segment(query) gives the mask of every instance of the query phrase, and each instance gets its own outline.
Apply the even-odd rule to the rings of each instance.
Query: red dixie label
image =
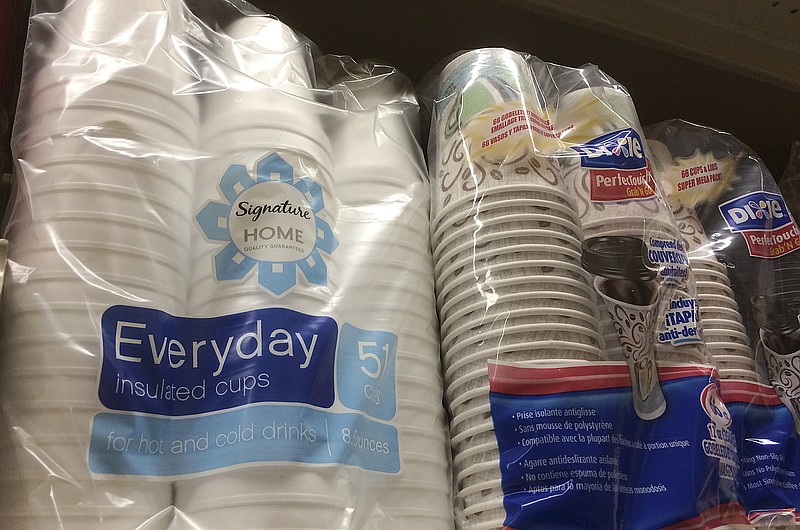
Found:
[[[796,223],[790,214],[785,202],[780,194],[762,191],[756,191],[718,205],[719,210],[732,232],[740,232],[745,239],[751,257],[769,258],[777,258],[797,250],[800,246],[800,231]]]
[[[605,202],[643,199],[655,196],[655,183],[649,164],[644,168],[633,170],[605,169],[590,169],[591,185],[590,189],[592,201]]]
[[[777,258],[800,248],[800,232],[796,223],[792,223],[776,230],[765,231],[759,230],[743,231],[742,234],[745,238],[749,252],[752,257],[770,258]]]
[[[581,166],[589,170],[591,179],[590,192],[592,201],[603,202],[612,202],[645,199],[655,196],[656,185],[649,163],[646,158],[642,139],[635,130],[628,128],[603,135],[584,144],[571,147],[581,156]]]

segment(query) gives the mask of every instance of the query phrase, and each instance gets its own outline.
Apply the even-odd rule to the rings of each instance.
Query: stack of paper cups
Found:
[[[396,412],[390,423],[398,429],[401,466],[399,474],[360,473],[359,503],[373,504],[375,509],[355,511],[354,527],[380,527],[382,514],[386,525],[399,528],[452,528],[451,476],[448,463],[447,430],[442,399],[441,370],[434,298],[434,285],[429,242],[429,190],[422,154],[408,121],[414,117],[406,115],[400,107],[389,104],[341,114],[332,135],[335,158],[336,195],[340,203],[338,230],[341,246],[339,314],[346,323],[364,330],[385,330],[397,336],[394,393],[384,393],[385,399],[394,400]],[[369,100],[384,99],[387,103],[397,98],[393,93],[379,94],[372,93]],[[377,84],[371,92],[384,92]]]
[[[755,358],[727,272],[727,267],[716,260],[712,244],[708,238],[694,209],[673,198],[670,203],[679,228],[687,244],[692,272],[696,281],[697,297],[702,322],[704,339],[708,350],[719,369],[720,378],[758,381]]]
[[[337,317],[336,299],[338,271],[336,259],[329,254],[336,248],[334,232],[337,206],[333,194],[331,149],[309,87],[311,80],[301,42],[288,27],[268,17],[244,17],[226,28],[225,61],[234,61],[239,72],[229,72],[227,89],[207,95],[203,101],[201,150],[206,158],[197,175],[193,209],[202,232],[195,234],[192,245],[191,290],[187,312],[194,317],[214,317],[279,306],[311,315]],[[255,527],[306,528],[348,527],[355,485],[346,471],[338,467],[268,461],[211,471],[205,476],[178,481],[174,488],[180,528],[251,528]],[[282,236],[285,247],[273,248],[278,213],[237,215],[242,207],[278,204],[293,208],[301,215],[291,216],[292,229]],[[252,414],[262,415],[262,405],[252,408]]]
[[[459,496],[468,523],[474,524],[503,519],[500,456],[491,420],[487,361],[599,361],[603,345],[599,330],[598,312],[590,275],[580,265],[582,234],[573,202],[561,181],[559,168],[549,160],[535,154],[533,131],[545,121],[529,67],[521,55],[499,48],[472,51],[455,59],[443,71],[432,136],[432,173],[434,189],[434,215],[432,230],[437,298],[441,322],[446,398],[451,414],[451,441]]]
[[[166,525],[172,497],[171,484],[118,479],[94,480],[86,462],[93,418],[101,409],[97,384],[102,358],[100,318],[111,305],[143,306],[179,314],[185,310],[187,288],[184,271],[188,260],[192,170],[184,155],[194,148],[198,119],[197,104],[192,96],[176,95],[175,87],[184,84],[183,71],[169,59],[163,30],[166,23],[172,32],[180,31],[181,16],[160,0],[137,1],[121,12],[113,1],[70,1],[56,19],[54,40],[42,60],[51,60],[25,88],[22,98],[28,115],[21,120],[15,145],[19,166],[19,193],[7,237],[11,242],[12,276],[7,280],[6,327],[3,346],[2,397],[13,430],[22,484],[30,506],[15,528],[133,528],[151,519],[154,528]],[[118,55],[117,45],[130,52]]]
[[[718,368],[722,378],[731,379],[758,380],[755,358],[728,275],[727,266],[717,260],[713,242],[709,238],[694,208],[673,194],[668,201],[679,230],[685,244],[696,288],[698,305],[701,317],[704,341],[708,351]],[[675,170],[675,162],[667,147],[661,142],[649,140],[648,144],[654,153],[655,163],[662,171]]]

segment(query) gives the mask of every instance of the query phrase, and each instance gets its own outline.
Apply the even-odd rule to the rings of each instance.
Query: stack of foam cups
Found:
[[[224,61],[235,66],[226,72],[228,88],[206,96],[202,102],[202,136],[199,147],[207,157],[197,177],[193,212],[201,212],[208,201],[234,205],[238,199],[262,205],[274,201],[264,183],[281,182],[280,188],[292,204],[309,204],[329,228],[335,226],[336,202],[333,196],[331,148],[311,95],[311,76],[306,66],[305,46],[287,26],[272,18],[256,16],[241,18],[228,27]],[[256,462],[243,466],[213,471],[206,476],[178,481],[175,486],[175,505],[179,513],[180,528],[348,528],[354,483],[346,473],[336,467],[280,462]],[[258,250],[246,252],[233,233],[234,217],[230,208],[213,220],[223,234],[219,239],[205,240],[198,232],[193,239],[189,314],[194,317],[214,317],[279,306],[315,316],[337,317],[336,299],[338,267],[335,257],[320,255],[320,249],[332,252],[333,233],[318,234],[316,246],[300,260],[266,261],[277,254]],[[249,413],[260,415],[261,407],[253,407]],[[317,229],[310,225],[305,232],[313,234]]]
[[[398,105],[381,105],[361,111],[348,112],[341,116],[334,134],[336,196],[340,202],[338,222],[341,258],[339,310],[345,322],[361,329],[390,331],[397,336],[395,391],[395,416],[390,421],[398,430],[401,467],[398,474],[360,473],[359,510],[355,512],[354,528],[426,528],[448,530],[452,527],[451,475],[446,423],[442,400],[441,368],[434,296],[434,284],[429,242],[429,188],[422,154],[409,123],[409,119]],[[357,93],[356,98],[394,100],[386,83],[374,85],[369,94]]]
[[[19,195],[7,236],[11,243],[12,274],[8,282],[1,389],[23,484],[18,489],[3,484],[0,506],[8,528],[128,529],[148,521],[152,528],[165,527],[172,499],[170,483],[93,477],[87,463],[92,417],[101,410],[97,384],[101,363],[101,314],[113,304],[151,307],[179,314],[185,309],[187,287],[184,272],[188,258],[192,168],[178,156],[193,148],[198,122],[197,106],[193,97],[176,95],[186,81],[167,55],[168,44],[160,41],[165,23],[176,33],[181,17],[165,11],[163,0],[137,1],[119,11],[116,1],[70,1],[58,17],[44,61],[47,65],[22,90],[23,115],[15,139],[15,156],[20,160]],[[8,500],[15,493],[26,499]]]
[[[472,144],[471,128],[496,116],[490,108],[485,115],[469,116],[477,102],[488,95],[505,110],[518,110],[535,103],[535,90],[530,70],[521,55],[502,49],[484,49],[466,53],[448,64],[442,75],[441,92],[455,89],[452,97],[443,92],[434,127],[435,157],[431,160],[434,191],[434,215],[432,230],[437,299],[440,314],[445,382],[445,401],[451,412],[451,439],[459,499],[470,528],[501,528],[505,514],[502,502],[500,456],[491,418],[487,361],[513,362],[546,361],[566,363],[600,360],[602,347],[596,302],[589,275],[581,268],[580,253],[582,235],[572,201],[558,178],[559,169],[548,160],[535,155],[530,138],[520,139],[512,148],[504,148],[502,142],[482,153],[478,140]]]
[[[712,246],[694,209],[673,198],[669,201],[679,228],[686,244],[693,276],[696,280],[697,295],[706,346],[719,369],[720,377],[724,379],[735,379],[757,381],[758,377],[755,358],[727,273],[727,267],[716,260]]]

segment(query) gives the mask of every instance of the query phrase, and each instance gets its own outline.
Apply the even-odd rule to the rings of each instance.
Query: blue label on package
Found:
[[[727,380],[722,382],[722,396],[732,416],[734,432],[740,457],[739,499],[749,514],[770,513],[795,510],[800,499],[800,471],[792,462],[796,436],[790,411],[783,405],[771,386],[743,381]]]
[[[200,414],[260,402],[284,402],[303,403],[328,409],[334,402],[334,364],[338,326],[332,318],[308,315],[283,308],[269,308],[210,318],[193,318],[177,317],[158,310],[125,306],[112,306],[102,316],[103,361],[99,387],[99,400],[109,409],[173,416]]]
[[[395,386],[395,360],[398,342],[397,335],[388,332],[364,330],[346,323],[342,327],[338,351],[337,384],[341,402],[349,408],[362,411],[373,417],[384,420],[392,420],[396,411]]]
[[[89,455],[89,466],[92,473],[108,475],[153,476],[166,477],[197,473],[230,466],[264,462],[299,462],[311,464],[339,463],[381,472],[396,473],[400,468],[397,430],[393,426],[377,422],[354,413],[332,413],[304,406],[266,404],[194,418],[162,418],[120,413],[101,413],[94,417]]]
[[[648,166],[641,137],[634,129],[626,128],[599,137],[579,146],[575,146],[571,148],[580,154],[582,167],[602,169],[640,169]]]
[[[492,416],[498,441],[506,517],[505,524],[508,529],[557,528],[564,530],[615,529],[701,528],[748,522],[736,496],[737,453],[730,427],[730,416],[721,400],[711,367],[674,366],[658,369],[667,409],[660,419],[645,421],[635,415],[627,366],[617,363],[594,367],[524,368],[502,365],[490,366]]]
[[[775,230],[793,222],[781,194],[760,191],[756,191],[726,202],[718,206],[719,210],[731,230],[735,232],[751,230]]]

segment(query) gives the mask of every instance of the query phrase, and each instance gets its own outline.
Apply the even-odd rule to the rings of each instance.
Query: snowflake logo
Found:
[[[338,242],[329,224],[317,215],[324,209],[322,189],[318,183],[307,177],[295,178],[293,166],[275,152],[255,163],[255,181],[243,165],[234,164],[227,169],[221,179],[219,188],[227,202],[208,201],[195,217],[207,240],[226,244],[214,257],[215,278],[220,281],[242,280],[257,266],[258,283],[276,296],[282,296],[296,285],[298,267],[310,284],[325,286],[328,280],[327,267],[320,251],[330,255],[338,247]]]

